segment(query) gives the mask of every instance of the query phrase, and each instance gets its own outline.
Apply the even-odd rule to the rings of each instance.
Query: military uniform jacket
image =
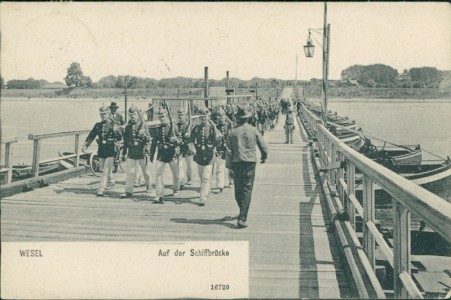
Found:
[[[259,123],[265,123],[267,117],[267,113],[266,109],[262,108],[258,110],[258,119]]]
[[[98,158],[105,158],[112,157],[116,156],[117,152],[116,145],[115,147],[115,142],[122,139],[122,135],[120,131],[115,132],[113,129],[113,124],[108,121],[103,121],[95,124],[93,128],[88,135],[85,142],[88,147],[96,137],[98,137],[97,141],[98,145]]]
[[[190,156],[194,155],[194,152],[190,149],[189,144],[189,143],[185,137],[185,134],[188,130],[188,124],[185,122],[180,122],[178,123],[177,124],[178,134],[179,138],[184,142],[180,145],[180,154],[184,157]]]
[[[193,128],[190,136],[187,140],[188,143],[193,142],[196,150],[196,153],[194,157],[194,161],[201,165],[208,165],[213,164],[212,158],[213,158],[215,146],[216,146],[216,135],[214,127],[208,124],[209,125],[198,125]]]
[[[150,160],[153,161],[156,150],[158,149],[157,160],[168,163],[172,161],[173,159],[178,158],[179,152],[179,145],[182,143],[175,142],[171,142],[170,139],[173,135],[172,129],[172,125],[163,125],[155,129],[153,133],[152,141],[150,151]],[[177,137],[178,135],[178,130],[174,127],[174,132]]]
[[[218,141],[217,142],[216,147],[218,155],[222,158],[220,159],[225,159],[226,157],[226,144],[227,138],[231,130],[230,124],[226,122],[225,124],[219,124],[215,127],[222,133],[223,137]]]
[[[124,136],[124,142],[123,155],[128,154],[128,158],[133,159],[143,159],[145,156],[145,152],[150,142],[150,138],[149,131],[146,125],[141,122],[134,124],[130,123],[125,127]],[[144,128],[145,134],[142,136],[139,135],[139,131]]]

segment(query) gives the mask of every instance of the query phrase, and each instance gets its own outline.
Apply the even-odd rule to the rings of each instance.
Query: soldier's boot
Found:
[[[124,199],[122,198],[133,198],[133,194],[131,193],[126,192],[126,193],[121,194],[120,197],[120,198]]]
[[[105,189],[107,190],[112,188],[112,186],[113,188],[115,184],[115,180],[110,180],[112,181],[109,181]]]
[[[164,204],[164,197],[162,196],[158,197],[157,197],[154,202],[156,204]]]
[[[239,219],[237,223],[238,228],[244,228],[248,227],[248,224],[244,221],[240,219]]]

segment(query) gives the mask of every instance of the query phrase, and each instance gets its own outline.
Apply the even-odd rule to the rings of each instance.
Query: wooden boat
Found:
[[[356,150],[360,149],[363,143],[363,140],[360,135],[353,133],[349,134],[345,134],[339,135],[335,135],[346,144],[352,148]]]
[[[12,168],[12,180],[14,181],[26,179],[32,177],[32,166],[30,165],[20,164],[18,165],[14,165]],[[39,165],[39,175],[45,175],[56,172],[62,170],[59,163],[57,162],[51,162],[49,163],[44,163]]]
[[[333,126],[338,129],[336,130],[346,131],[351,130],[355,130],[357,126],[356,122],[354,120],[350,121],[349,120],[345,121],[342,121],[338,122],[328,119],[328,123],[327,121],[328,126]]]
[[[392,165],[387,167],[398,174],[418,185],[443,198],[451,202],[451,160],[448,158],[447,160],[441,163],[412,164],[398,165]],[[386,191],[382,189],[376,184],[374,186],[377,207],[391,206],[391,196]],[[357,199],[362,200],[362,183],[361,174],[356,174],[356,195]]]
[[[380,146],[378,147],[372,144],[370,139],[365,138],[363,146],[358,151],[363,154],[369,158],[385,166],[386,164],[401,165],[411,165],[420,164],[422,161],[422,152],[421,148],[419,144],[415,145],[392,145],[388,147],[384,146]]]
[[[347,131],[337,130],[336,127],[332,126],[328,126],[329,131],[346,144],[352,148],[356,150],[359,150],[362,146],[364,142],[361,135],[360,135],[358,131],[352,130],[354,131]]]
[[[354,120],[349,120],[349,118],[340,116],[336,113],[328,113],[328,130],[352,148],[383,165],[387,163],[393,163],[397,165],[418,164],[422,162],[422,153],[420,145],[401,145],[386,147],[387,146],[378,147],[374,146],[368,138],[364,137],[364,133],[360,129],[356,131],[356,124]],[[308,108],[314,113],[320,117],[321,113],[321,108],[318,106],[310,104]]]

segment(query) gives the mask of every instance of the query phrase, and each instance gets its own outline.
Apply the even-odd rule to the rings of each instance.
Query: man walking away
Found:
[[[257,159],[256,154],[256,147],[257,145],[261,153],[261,163],[264,163],[268,155],[268,151],[263,138],[259,131],[248,123],[248,119],[252,114],[247,106],[239,106],[236,118],[238,124],[231,132],[227,140],[227,147],[231,150],[232,162],[232,168],[235,178],[235,198],[240,210],[237,226],[241,228],[247,227],[247,218],[252,196],[253,185],[255,177],[256,163]]]

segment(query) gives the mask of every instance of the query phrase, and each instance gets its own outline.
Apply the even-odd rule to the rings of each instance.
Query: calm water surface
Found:
[[[329,109],[355,120],[364,131],[369,134],[396,144],[421,144],[422,148],[430,151],[442,157],[451,156],[451,100],[414,101],[388,100],[330,100]],[[33,143],[27,140],[28,133],[39,133],[86,129],[91,129],[94,123],[99,120],[98,109],[101,105],[116,101],[120,107],[119,111],[124,109],[124,99],[103,100],[97,99],[49,99],[1,98],[1,133],[3,137],[15,136],[20,142],[14,145],[14,163],[31,163]],[[41,159],[44,159],[57,156],[58,151],[73,151],[73,138],[43,140]],[[144,100],[129,99],[129,106],[133,104],[143,109],[147,108],[148,102]],[[425,154],[426,160],[434,157]]]
[[[332,100],[329,105],[329,109],[336,111],[341,115],[356,120],[357,124],[369,135],[396,144],[420,144],[422,148],[445,158],[451,155],[451,99],[447,100],[427,101],[420,102],[416,101],[393,101],[385,100],[357,101],[352,102],[346,101]],[[424,158],[429,159],[433,159],[434,157],[424,152]],[[383,142],[373,140],[377,143],[382,144]]]

